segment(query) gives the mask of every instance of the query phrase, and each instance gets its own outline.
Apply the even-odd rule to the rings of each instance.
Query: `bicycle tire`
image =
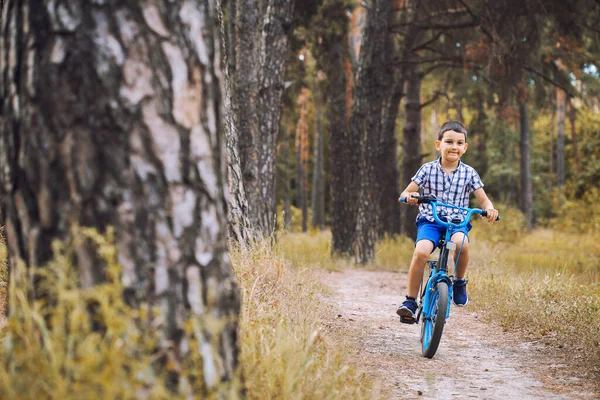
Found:
[[[445,323],[448,304],[448,286],[446,282],[438,282],[432,295],[432,301],[429,303],[431,308],[427,314],[431,316],[431,319],[427,319],[423,318],[422,325],[421,335],[422,351],[422,355],[427,358],[433,358],[438,348],[442,335]]]

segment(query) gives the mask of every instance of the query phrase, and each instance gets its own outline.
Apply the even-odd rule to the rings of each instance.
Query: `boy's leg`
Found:
[[[460,250],[460,256],[456,268],[455,277],[453,283],[453,303],[458,306],[463,306],[467,305],[468,301],[467,288],[466,290],[467,281],[464,279],[469,259],[469,247],[468,245],[469,241],[464,232],[457,232],[452,235],[451,239],[456,245],[456,249],[453,253],[454,259]]]
[[[408,297],[417,298],[420,285],[421,284],[425,265],[429,256],[432,252],[434,248],[434,245],[432,241],[426,239],[416,242],[415,249],[410,265],[408,277]]]
[[[396,312],[400,317],[400,322],[412,324],[416,322],[416,312],[418,306],[416,300],[423,274],[424,266],[430,253],[432,252],[434,244],[429,240],[421,240],[417,242],[410,266],[408,280],[408,293],[406,299]]]
[[[469,259],[469,240],[463,232],[457,232],[452,235],[451,240],[453,242],[456,244],[456,250],[452,253],[453,261],[458,254],[460,250],[460,256],[456,269],[455,278],[461,279],[465,277]],[[462,252],[460,249],[462,245]],[[464,238],[464,244],[462,243]]]

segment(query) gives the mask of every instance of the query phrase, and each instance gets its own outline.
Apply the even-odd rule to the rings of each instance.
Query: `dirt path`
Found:
[[[348,270],[344,272],[324,273],[323,282],[331,288],[332,292],[328,299],[334,308],[334,329],[352,329],[355,334],[355,346],[359,363],[376,378],[383,393],[388,393],[390,399],[471,399],[600,399],[600,393],[593,388],[593,384],[579,377],[577,372],[561,363],[561,354],[538,343],[524,342],[517,335],[480,321],[472,306],[464,308],[453,307],[436,356],[430,360],[422,357],[419,339],[420,325],[401,325],[394,313],[406,288],[406,273],[377,272],[358,270]]]

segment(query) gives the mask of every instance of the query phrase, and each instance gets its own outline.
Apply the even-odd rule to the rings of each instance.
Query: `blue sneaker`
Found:
[[[397,309],[396,313],[400,316],[400,322],[410,324],[416,323],[416,313],[418,306],[416,300],[407,296],[406,299],[401,306]]]
[[[465,279],[459,279],[455,278],[453,281],[453,303],[457,306],[461,307],[467,305],[468,301],[468,297],[466,287],[468,281]]]

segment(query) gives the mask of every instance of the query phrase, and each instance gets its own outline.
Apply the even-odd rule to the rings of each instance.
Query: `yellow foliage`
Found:
[[[153,398],[169,398],[168,392],[153,366],[158,334],[148,330],[142,330],[139,323],[153,316],[153,311],[143,307],[136,311],[125,304],[122,297],[123,289],[119,282],[120,268],[116,262],[114,246],[107,240],[92,231],[85,231],[86,236],[95,241],[107,265],[107,282],[87,290],[79,290],[76,276],[70,262],[71,253],[58,243],[53,244],[55,259],[38,271],[39,286],[47,295],[49,302],[28,300],[26,289],[18,283],[27,281],[25,266],[19,265],[11,278],[9,294],[9,315],[2,333],[3,345],[0,349],[0,392],[3,398],[35,399],[58,398],[86,399],[105,398],[136,398],[138,394],[144,393]],[[95,322],[101,326],[100,330],[93,329],[88,307],[94,307]]]
[[[583,195],[581,199],[571,200],[563,200],[562,206],[558,207],[558,203],[555,208],[558,209],[558,216],[551,222],[551,226],[560,231],[565,232],[600,233],[600,190],[594,187],[590,187]]]

